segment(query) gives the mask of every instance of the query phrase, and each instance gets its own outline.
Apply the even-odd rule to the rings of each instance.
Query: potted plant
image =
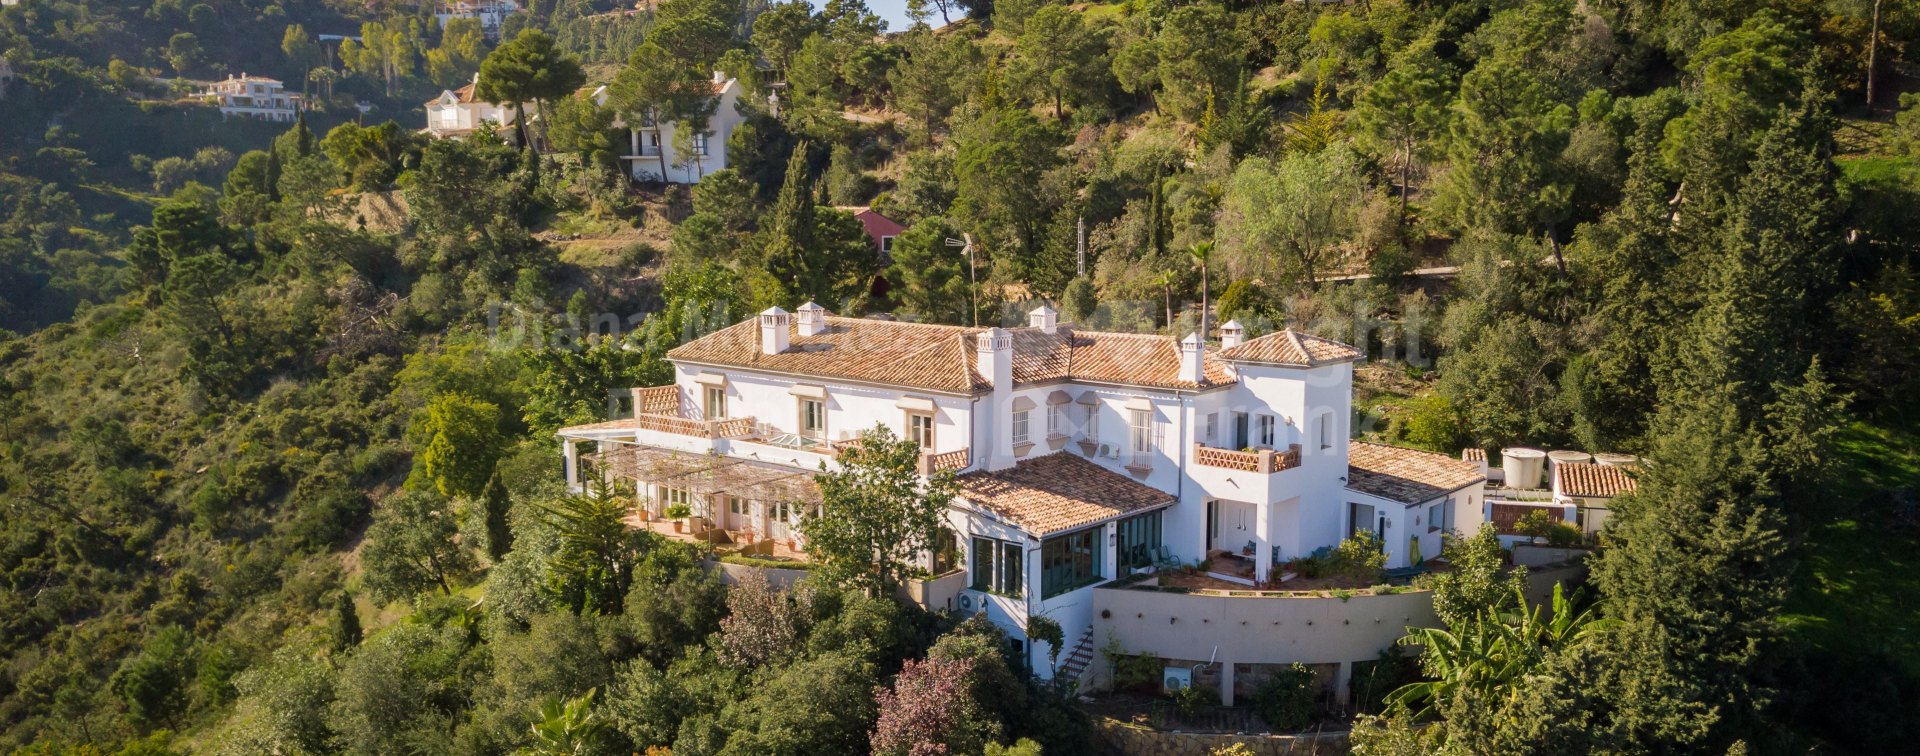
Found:
[[[683,503],[677,503],[667,507],[664,514],[666,518],[674,521],[674,529],[676,533],[685,533],[686,521],[692,514],[690,506]]]

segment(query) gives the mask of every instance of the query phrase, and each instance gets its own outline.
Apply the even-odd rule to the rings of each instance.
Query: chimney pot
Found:
[[[797,309],[797,330],[801,336],[814,336],[826,331],[826,317],[828,313],[825,308],[814,302],[810,301]]]
[[[1043,304],[1029,312],[1029,326],[1047,334],[1057,333],[1058,313],[1048,305]]]
[[[1201,383],[1203,375],[1203,364],[1204,350],[1201,344],[1198,332],[1189,334],[1179,343],[1180,357],[1179,379],[1185,382]]]
[[[762,353],[769,355],[779,354],[787,349],[790,343],[789,324],[789,313],[776,306],[763,311],[759,317]]]
[[[1221,347],[1224,349],[1233,347],[1243,343],[1244,327],[1235,320],[1230,320],[1220,327]]]

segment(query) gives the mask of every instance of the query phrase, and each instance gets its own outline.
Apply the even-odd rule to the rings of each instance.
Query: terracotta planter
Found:
[[[686,522],[683,520],[674,520],[673,525],[674,533],[681,534],[685,533]]]

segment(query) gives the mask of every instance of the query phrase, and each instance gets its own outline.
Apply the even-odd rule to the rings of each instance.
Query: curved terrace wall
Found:
[[[1344,699],[1353,663],[1373,660],[1405,634],[1407,627],[1440,625],[1432,606],[1431,590],[1405,588],[1333,592],[1241,591],[1185,591],[1119,583],[1096,588],[1093,592],[1094,640],[1101,645],[1116,642],[1124,654],[1156,653],[1172,667],[1213,662],[1195,682],[1218,687],[1226,704],[1234,700],[1235,677],[1257,672],[1262,667],[1295,663],[1333,666],[1335,694]],[[1554,583],[1583,581],[1586,567],[1578,564],[1533,570],[1528,579],[1528,601],[1539,602],[1550,596]]]

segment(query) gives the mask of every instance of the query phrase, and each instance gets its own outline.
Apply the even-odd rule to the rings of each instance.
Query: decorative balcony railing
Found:
[[[643,430],[710,439],[743,437],[753,434],[753,418],[737,418],[713,421],[691,419],[659,414],[638,414],[634,419],[639,429]]]
[[[680,407],[680,390],[676,384],[634,389],[635,410],[636,414],[678,415]]]
[[[1250,451],[1240,451],[1211,447],[1195,443],[1195,463],[1204,466],[1268,474],[1298,467],[1301,463],[1301,446],[1297,444],[1290,445],[1286,451],[1276,451],[1269,449],[1258,449]]]
[[[921,455],[919,473],[925,475],[944,470],[958,470],[966,468],[970,463],[970,449],[961,449],[953,451],[934,454],[930,453]]]

